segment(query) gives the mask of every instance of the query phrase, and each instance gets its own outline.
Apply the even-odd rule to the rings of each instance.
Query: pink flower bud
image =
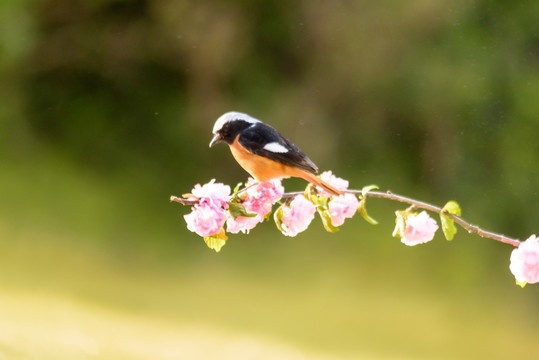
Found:
[[[337,177],[331,173],[333,172],[331,171],[324,171],[320,176],[320,178],[337,189],[343,191],[347,190],[349,185],[349,183],[347,180]],[[332,195],[319,187],[316,188],[319,194],[325,196],[330,196]]]
[[[292,201],[289,206],[284,206],[283,209],[282,224],[283,234],[292,237],[305,230],[306,230],[312,220],[313,220],[316,209],[314,205],[302,195],[297,195]]]
[[[429,216],[426,211],[422,211],[421,213],[417,214],[413,214],[409,215],[406,219],[406,227],[403,235],[401,239],[401,242],[408,246],[412,246],[428,242],[432,240],[436,231],[438,228],[436,221]]]
[[[341,195],[332,197],[328,205],[329,209],[329,213],[331,217],[331,222],[333,226],[341,226],[344,222],[345,218],[351,218],[357,211],[359,204],[359,200],[355,195],[348,193]]]
[[[531,284],[539,282],[539,238],[532,234],[527,240],[521,243],[519,247],[513,250],[510,259],[510,269],[516,279],[520,283],[531,283]]]
[[[187,224],[187,228],[191,231],[196,233],[202,237],[215,235],[219,233],[225,222],[225,218],[226,216],[225,211],[222,207],[209,203],[203,203],[193,206],[191,213],[183,216]]]

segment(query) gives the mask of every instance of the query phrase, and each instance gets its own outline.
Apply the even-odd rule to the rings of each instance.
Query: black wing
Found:
[[[239,143],[249,151],[255,154],[269,158],[287,165],[300,168],[313,173],[318,172],[318,169],[314,163],[295,145],[283,136],[272,127],[266,124],[259,122],[242,131],[239,137]],[[276,152],[263,148],[267,145],[273,143],[278,143],[287,149],[287,152]]]

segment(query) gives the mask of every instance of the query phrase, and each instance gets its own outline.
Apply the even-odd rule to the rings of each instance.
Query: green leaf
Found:
[[[453,201],[449,201],[442,209],[440,216],[442,227],[443,232],[445,237],[449,241],[453,240],[455,233],[456,235],[457,229],[454,224],[454,220],[447,215],[447,213],[459,216],[461,215],[461,211],[460,207],[457,202]]]
[[[243,183],[239,182],[234,189],[233,192],[234,197],[236,197],[239,190]]]
[[[322,210],[319,208],[317,208],[317,211],[320,216],[321,219],[324,227],[327,231],[333,233],[340,230],[339,229],[339,228],[334,226],[331,221],[331,217],[328,210]]]
[[[392,236],[397,238],[401,238],[404,236],[406,225],[406,221],[407,211],[397,211],[399,210],[395,211],[396,217],[396,221],[395,219],[396,224],[395,228],[393,232]]]
[[[233,201],[229,203],[229,212],[233,217],[235,220],[238,216],[249,217],[255,217],[258,215],[255,213],[248,213],[245,208],[242,204],[238,202]]]
[[[221,228],[221,232],[217,234],[212,236],[208,236],[204,237],[204,240],[206,244],[209,248],[214,250],[218,253],[224,245],[225,245],[228,238],[226,235],[224,228]]]
[[[379,188],[378,186],[373,184],[374,185],[368,185],[362,188],[362,195],[364,198],[366,194],[372,190],[376,189],[380,189]]]
[[[454,220],[450,218],[443,212],[440,212],[440,217],[442,228],[444,235],[448,241],[449,241],[453,240],[455,233],[456,235],[457,229],[454,224]]]
[[[455,215],[460,216],[461,214],[461,209],[459,205],[456,201],[448,201],[450,202],[446,203],[442,210],[442,211]]]
[[[322,209],[326,209],[328,204],[329,197],[318,195],[310,192],[306,198],[310,201],[318,208]]]
[[[334,226],[331,221],[331,217],[329,213],[328,202],[329,204],[329,197],[315,194],[309,189],[309,193],[306,193],[308,200],[312,202],[315,206],[318,213],[322,221],[324,227],[326,231],[333,233],[340,230],[339,228]],[[311,184],[308,185],[312,188]]]
[[[360,201],[360,206],[358,207],[358,211],[363,218],[368,222],[373,225],[377,225],[378,223],[375,219],[369,216],[366,209],[365,203],[363,200],[367,198],[362,198]]]
[[[358,207],[358,211],[363,218],[369,223],[375,225],[379,223],[373,218],[368,215],[366,208],[366,202],[367,198],[366,194],[370,191],[374,189],[378,189],[378,185],[369,185],[362,188],[362,194],[360,197],[359,205]]]
[[[211,236],[204,237],[204,239],[207,246],[211,249],[215,250],[216,252],[220,252],[221,248],[225,245],[226,241],[220,238],[215,237]]]
[[[283,234],[285,233],[284,229],[282,227],[283,207],[282,209],[282,204],[274,213],[274,220],[277,227]]]
[[[310,183],[308,183],[304,192],[304,196],[308,199],[311,200],[311,196],[315,195],[313,191],[313,185]]]

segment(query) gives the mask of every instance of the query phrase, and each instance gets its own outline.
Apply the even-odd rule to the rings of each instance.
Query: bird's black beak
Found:
[[[216,134],[215,134],[209,145],[209,147],[211,147],[216,143],[222,140],[220,134],[218,133]]]

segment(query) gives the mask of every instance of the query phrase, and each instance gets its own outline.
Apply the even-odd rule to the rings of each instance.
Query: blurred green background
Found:
[[[464,218],[489,230],[524,239],[539,229],[539,170],[539,1],[333,1],[23,0],[0,1],[0,359],[461,359],[529,358],[539,351],[539,286],[517,287],[508,269],[511,246],[459,232],[451,244],[439,234],[427,245],[408,249],[392,237],[394,211],[404,206],[373,199],[368,202],[370,214],[381,223],[375,227],[358,218],[348,221],[337,234],[327,234],[318,219],[296,239],[282,236],[271,222],[262,224],[247,235],[232,235],[219,255],[208,249],[199,237],[187,230],[182,216],[190,209],[169,202],[169,196],[189,192],[194,184],[215,179],[233,185],[247,179],[224,145],[208,150],[214,120],[228,110],[244,111],[271,124],[301,147],[324,170],[329,168],[358,188],[371,184],[442,206],[450,198],[462,204]],[[301,190],[303,181],[286,180],[287,190]]]

